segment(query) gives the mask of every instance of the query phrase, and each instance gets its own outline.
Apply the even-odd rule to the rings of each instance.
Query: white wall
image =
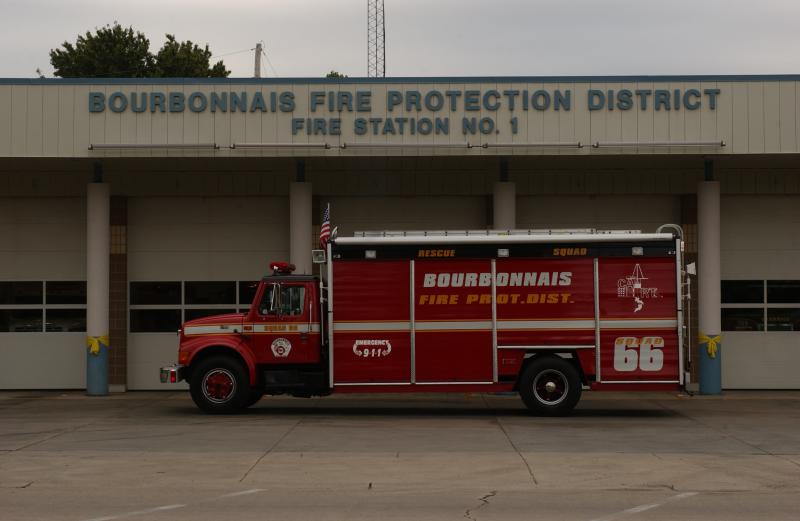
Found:
[[[666,195],[639,195],[633,194],[624,196],[605,195],[601,196],[523,196],[517,198],[517,227],[523,229],[527,228],[542,229],[567,228],[627,229],[638,229],[644,232],[654,232],[662,223],[678,223],[680,218],[680,202],[677,197]]]
[[[722,332],[722,385],[724,389],[800,389],[800,380],[797,375],[800,362],[800,332]]]
[[[0,198],[0,280],[85,280],[86,263],[85,258],[85,239],[86,217],[85,198],[54,197],[50,198]]]
[[[86,369],[86,333],[0,333],[0,389],[84,389]]]
[[[282,197],[133,197],[128,200],[128,276],[130,281],[163,280],[213,280],[258,279],[266,273],[271,260],[288,258],[288,200]]]
[[[188,384],[184,382],[173,384],[160,384],[159,368],[177,362],[178,346],[178,338],[176,333],[130,333],[128,337],[127,356],[127,388],[131,390],[153,390],[188,389]]]
[[[378,230],[403,230],[484,229],[487,225],[487,197],[479,196],[435,196],[393,197],[389,196],[377,197],[353,197],[337,196],[324,198],[325,202],[331,202],[331,223],[339,229],[339,237],[352,236],[354,231]]]
[[[539,81],[535,78],[514,82],[501,78],[485,83],[479,81],[407,82],[348,83],[347,79],[326,84],[297,81],[292,84],[272,84],[268,78],[259,83],[237,83],[235,79],[201,84],[148,84],[144,82],[76,84],[69,80],[41,83],[36,81],[0,82],[0,123],[0,153],[0,157],[131,157],[165,156],[214,157],[279,156],[398,155],[398,150],[384,149],[363,150],[338,148],[345,143],[437,144],[494,143],[584,143],[585,147],[519,149],[516,154],[600,155],[621,153],[618,147],[591,148],[594,142],[669,142],[726,141],[727,147],[707,147],[705,153],[797,153],[800,149],[800,134],[797,129],[799,107],[796,77],[771,81],[755,78],[750,81],[697,80],[608,82],[605,77],[592,81]],[[89,92],[102,92],[108,97],[114,92],[181,92],[188,97],[192,92],[246,92],[250,101],[258,90],[268,97],[270,92],[293,91],[297,108],[292,112],[192,112],[188,108],[182,112],[111,112],[89,113]],[[450,89],[487,91],[513,89],[532,93],[538,89],[572,91],[571,110],[521,110],[521,100],[512,113],[505,98],[499,111],[464,111],[462,98],[456,111],[405,111],[402,105],[389,112],[386,101],[387,91],[420,91],[423,95],[433,89],[443,92]],[[721,89],[714,111],[705,95],[700,110],[654,110],[653,97],[649,96],[647,110],[640,110],[637,104],[628,110],[588,110],[588,90],[679,90]],[[450,117],[450,135],[373,134],[355,135],[353,122],[356,117]],[[328,111],[325,105],[311,113],[309,98],[312,91],[342,91],[372,91],[372,112],[366,113]],[[341,135],[311,135],[291,132],[291,118],[342,118]],[[121,144],[218,144],[219,149],[189,150],[89,150],[89,144]],[[334,145],[331,149],[229,149],[234,143],[328,143]],[[463,135],[460,123],[464,117],[493,117],[498,133]],[[506,154],[509,149],[483,148],[468,149],[464,147],[427,149],[423,154],[472,156]],[[622,149],[624,154],[687,153],[686,147],[660,148],[646,147]],[[511,133],[511,117],[519,119],[517,133]],[[400,153],[418,155],[424,152],[411,148]]]
[[[800,279],[800,196],[757,196],[731,195],[721,197],[721,220],[722,278],[727,279]]]

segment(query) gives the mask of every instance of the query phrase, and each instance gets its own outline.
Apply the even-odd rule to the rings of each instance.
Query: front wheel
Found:
[[[579,374],[573,364],[561,357],[546,355],[535,358],[526,368],[520,378],[519,393],[527,408],[536,414],[547,416],[559,416],[567,414],[574,409],[580,398],[582,390]]]
[[[260,389],[254,389],[256,388],[250,390],[250,393],[246,402],[245,403],[245,407],[249,407],[259,402],[264,395],[264,391]]]
[[[250,395],[249,377],[246,368],[237,360],[231,357],[223,356],[214,356],[200,362],[197,367],[193,368],[190,384],[190,393],[194,402],[200,409],[208,413],[221,414],[237,413],[244,408]]]

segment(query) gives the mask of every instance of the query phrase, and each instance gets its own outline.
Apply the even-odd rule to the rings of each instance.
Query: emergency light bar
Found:
[[[283,275],[290,274],[296,269],[294,264],[286,262],[273,262],[270,264],[270,268],[273,272],[273,275]]]

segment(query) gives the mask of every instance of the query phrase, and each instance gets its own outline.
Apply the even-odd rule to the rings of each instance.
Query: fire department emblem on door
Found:
[[[644,299],[658,298],[658,289],[654,287],[646,287],[645,282],[648,278],[644,276],[641,266],[637,263],[629,276],[618,279],[617,296],[621,298],[633,298],[634,302],[634,313],[640,312],[644,306]]]
[[[275,339],[271,344],[271,350],[274,356],[277,357],[284,358],[288,357],[292,347],[290,341],[285,338],[281,337]]]

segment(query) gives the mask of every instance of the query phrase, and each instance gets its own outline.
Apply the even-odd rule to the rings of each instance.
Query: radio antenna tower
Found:
[[[384,0],[367,0],[368,16],[368,40],[367,44],[368,66],[368,77],[385,77],[385,33]]]

